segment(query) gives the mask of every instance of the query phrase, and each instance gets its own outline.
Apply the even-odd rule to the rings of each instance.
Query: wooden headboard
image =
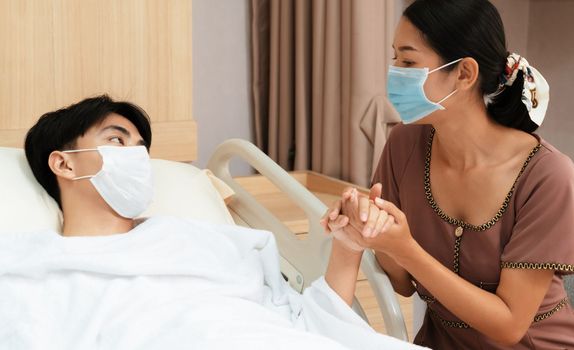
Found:
[[[192,9],[190,0],[0,0],[0,146],[22,147],[25,134],[42,114],[78,102],[84,98],[105,93],[118,100],[127,100],[137,104],[147,111],[152,121],[153,139],[151,157],[183,161],[196,160],[196,126],[192,116]]]

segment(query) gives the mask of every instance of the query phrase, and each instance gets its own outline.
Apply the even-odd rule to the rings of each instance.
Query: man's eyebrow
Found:
[[[113,130],[117,131],[121,133],[125,136],[127,137],[131,137],[131,133],[125,128],[121,126],[117,125],[110,125],[108,126],[103,128],[99,133],[100,134],[104,133],[104,132],[109,130]],[[142,145],[147,147],[147,143],[144,139],[140,139],[137,144]]]
[[[103,128],[99,133],[100,134],[104,133],[106,131],[110,130],[114,130],[118,131],[124,135],[130,137],[131,135],[129,131],[125,128],[121,126],[117,125],[110,125],[108,126]]]

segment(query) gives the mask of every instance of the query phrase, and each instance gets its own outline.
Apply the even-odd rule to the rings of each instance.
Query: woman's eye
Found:
[[[395,63],[395,65],[405,67],[409,67],[415,64],[415,62],[408,60],[403,59],[399,59],[396,55],[392,57],[393,62],[398,60],[399,64]]]

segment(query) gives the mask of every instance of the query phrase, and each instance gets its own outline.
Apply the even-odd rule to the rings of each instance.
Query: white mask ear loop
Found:
[[[71,150],[61,151],[64,153],[76,153],[92,151],[98,151],[98,149],[80,149],[76,150]],[[86,175],[84,176],[76,177],[72,179],[74,181],[79,180],[92,178],[95,175]]]
[[[94,177],[94,175],[86,175],[84,176],[76,177],[71,180],[75,181],[77,180],[88,179]]]
[[[434,72],[442,69],[446,67],[457,63],[461,61],[464,58],[460,58],[456,60],[443,65],[432,70],[427,73],[430,74]]]
[[[434,72],[442,69],[446,67],[457,63],[461,61],[464,58],[460,58],[456,60],[443,65],[434,69],[428,72],[430,73],[427,74],[430,74]],[[449,98],[453,95],[458,91],[456,88],[455,90],[439,101],[435,103],[440,104]]]
[[[98,151],[98,149],[97,148],[93,148],[91,149],[85,149],[69,150],[62,151],[62,153],[76,153],[85,152],[94,151]]]
[[[435,103],[440,104],[449,98],[453,95],[459,90],[456,89],[448,95],[439,101]]]

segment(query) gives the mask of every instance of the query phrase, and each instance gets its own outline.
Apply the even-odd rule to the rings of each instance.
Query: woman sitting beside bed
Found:
[[[300,348],[319,349],[368,348],[407,349],[415,346],[377,333],[350,309],[362,252],[348,248],[343,241],[334,240],[327,272],[301,295],[290,288],[279,272],[278,254],[272,234],[264,231],[165,217],[152,217],[138,224],[134,219],[146,209],[152,197],[152,183],[148,151],[152,137],[149,121],[144,111],[131,103],[114,101],[101,95],[45,115],[29,130],[25,145],[26,156],[36,179],[61,207],[63,215],[63,230],[0,235],[0,347],[12,349],[127,349]]]
[[[549,100],[549,87],[542,74],[523,57],[507,51],[502,21],[495,7],[488,0],[416,0],[404,12],[394,36],[395,61],[388,71],[388,96],[404,123],[393,128],[373,178],[372,198],[382,197],[386,201],[380,206],[396,219],[396,224],[386,230],[376,225],[377,217],[369,218],[368,205],[361,209],[364,220],[351,219],[348,231],[357,245],[374,249],[381,267],[386,271],[396,291],[406,297],[416,293],[428,304],[423,324],[414,343],[439,349],[574,349],[574,313],[564,289],[563,276],[574,272],[574,165],[568,157],[534,133],[544,120]],[[342,214],[358,216],[344,204]],[[329,213],[337,220],[341,204]],[[360,202],[368,204],[370,199],[363,197]],[[358,228],[364,235],[356,234]]]

